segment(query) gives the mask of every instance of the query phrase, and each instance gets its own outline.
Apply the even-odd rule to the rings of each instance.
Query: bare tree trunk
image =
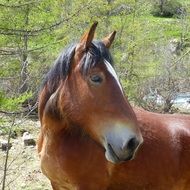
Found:
[[[19,92],[22,93],[26,92],[28,89],[28,43],[29,37],[27,32],[26,31],[23,37],[23,48],[21,55],[21,66],[20,81],[20,85]],[[26,9],[25,22],[25,26],[28,26],[29,22],[29,8],[28,5]]]
[[[163,9],[165,1],[166,0],[160,0],[160,7],[159,5],[160,9],[161,15],[163,15]]]

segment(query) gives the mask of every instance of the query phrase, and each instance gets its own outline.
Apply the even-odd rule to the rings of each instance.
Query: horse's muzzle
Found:
[[[105,155],[107,160],[113,163],[118,163],[133,159],[136,151],[143,140],[142,139],[141,134],[140,136],[131,131],[127,128],[121,128],[123,129],[115,130],[111,130],[105,134],[105,141],[104,145],[106,152],[105,150]]]

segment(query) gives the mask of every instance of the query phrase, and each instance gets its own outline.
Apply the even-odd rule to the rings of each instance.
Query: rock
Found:
[[[6,151],[6,150],[11,148],[12,147],[12,143],[9,142],[9,144],[7,140],[0,140],[0,149],[1,147],[2,151]]]
[[[173,40],[170,40],[168,47],[170,52],[172,53],[170,54],[177,55],[179,56],[182,50],[182,42],[180,40],[176,39],[171,39]]]
[[[23,135],[22,139],[23,139],[24,146],[35,146],[36,144],[36,142],[30,133],[29,135],[29,132],[24,132]]]

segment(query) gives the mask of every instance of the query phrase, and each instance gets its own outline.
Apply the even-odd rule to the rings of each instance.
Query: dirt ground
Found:
[[[6,182],[6,190],[51,190],[51,188],[50,184],[48,180],[42,173],[40,169],[40,162],[37,153],[36,147],[34,146],[28,146],[26,147],[24,146],[21,134],[20,135],[14,139],[11,139],[12,147],[9,152],[8,167]],[[25,130],[30,132],[33,136],[36,141],[38,135],[39,129],[39,122],[30,120],[20,121],[18,120],[19,127],[22,129],[24,128]],[[2,179],[5,160],[6,154],[6,152],[0,149],[0,189],[2,186]],[[0,139],[4,139],[7,137],[4,135],[0,135]],[[18,131],[18,126],[17,129]]]

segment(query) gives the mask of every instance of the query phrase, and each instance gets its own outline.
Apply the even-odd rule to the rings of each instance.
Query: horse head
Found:
[[[70,48],[70,52],[60,56],[58,61],[60,66],[56,69],[64,73],[64,78],[57,83],[55,79],[52,83],[55,87],[50,99],[56,99],[57,112],[59,112],[59,116],[67,121],[67,125],[66,130],[74,126],[83,131],[83,134],[86,134],[105,149],[105,156],[107,160],[113,163],[120,163],[120,162],[132,159],[139,146],[142,142],[142,138],[134,112],[124,94],[123,90],[113,66],[113,61],[109,49],[114,39],[116,33],[115,31],[100,41],[93,41],[97,22],[91,26],[90,30],[83,35],[79,43]],[[70,57],[70,63],[67,64],[63,62],[64,57]]]

